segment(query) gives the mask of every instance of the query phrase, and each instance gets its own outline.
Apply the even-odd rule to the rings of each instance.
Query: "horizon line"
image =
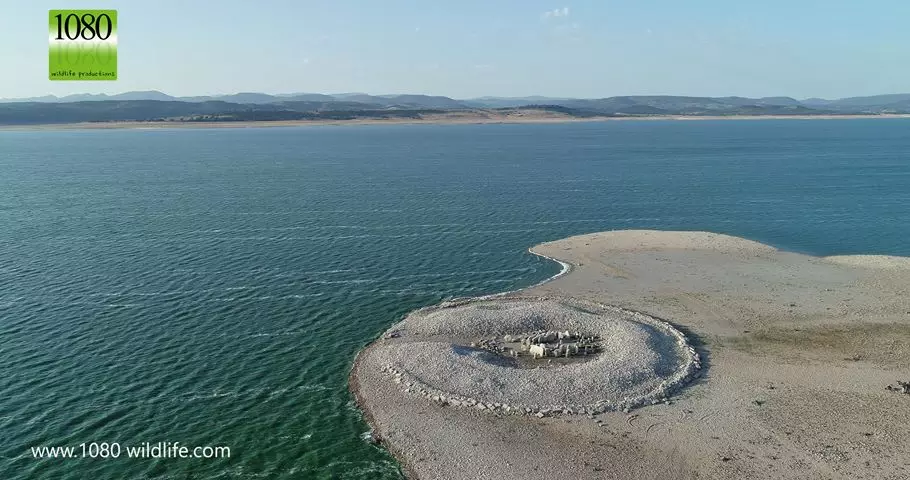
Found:
[[[245,94],[267,95],[275,97],[307,95],[324,95],[334,97],[349,95],[364,95],[376,97],[389,97],[411,95],[448,98],[454,100],[509,99],[516,99],[537,97],[549,99],[580,100],[592,100],[622,97],[677,97],[700,98],[743,98],[752,99],[787,98],[799,101],[812,100],[816,99],[820,100],[833,101],[854,98],[860,98],[899,95],[910,95],[910,92],[883,93],[870,95],[857,95],[834,98],[829,98],[813,96],[803,98],[786,95],[749,96],[741,95],[698,95],[676,94],[627,94],[603,96],[560,96],[535,94],[527,95],[486,95],[467,97],[461,97],[424,93],[389,93],[377,94],[362,92],[346,92],[332,93],[310,92],[271,93],[260,91],[239,91],[232,93],[222,93],[191,95],[174,95],[155,89],[149,90],[129,90],[116,93],[75,93],[63,95],[49,94],[25,97],[0,97],[0,103],[11,100],[18,101],[46,98],[64,99],[75,96],[105,96],[109,97],[133,93],[155,93],[165,95],[177,100],[189,98],[208,97],[221,97]]]

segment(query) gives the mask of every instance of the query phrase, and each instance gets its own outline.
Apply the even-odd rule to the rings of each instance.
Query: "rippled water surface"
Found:
[[[531,244],[592,231],[634,228],[709,230],[747,237],[792,250],[816,254],[863,253],[910,254],[910,120],[628,122],[553,125],[389,126],[195,130],[9,131],[0,134],[0,479],[237,478],[400,478],[393,459],[361,438],[367,430],[346,389],[347,372],[357,351],[407,311],[448,297],[490,293],[524,287],[553,275],[559,267],[525,252]],[[231,447],[231,459],[205,460],[175,459],[34,460],[29,447],[117,441],[121,445],[178,441],[187,446],[223,445]]]

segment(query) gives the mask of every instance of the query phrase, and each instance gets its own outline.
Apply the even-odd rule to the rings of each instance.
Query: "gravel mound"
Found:
[[[384,372],[406,392],[424,395],[440,403],[521,414],[590,413],[629,408],[661,401],[697,374],[701,360],[681,333],[666,322],[640,313],[576,300],[516,297],[460,300],[416,311],[387,332],[379,351]],[[577,331],[600,337],[602,352],[584,361],[553,364],[544,359],[535,367],[518,368],[515,362],[499,354],[471,346],[477,340],[546,330]]]

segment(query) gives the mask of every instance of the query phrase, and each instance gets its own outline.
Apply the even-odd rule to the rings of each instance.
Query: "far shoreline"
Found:
[[[529,115],[525,116],[507,115],[489,117],[444,115],[413,119],[381,119],[373,118],[342,120],[296,120],[274,121],[200,122],[178,121],[133,121],[93,122],[8,125],[0,125],[0,131],[90,130],[124,130],[201,129],[303,127],[327,126],[380,125],[472,125],[586,123],[620,121],[701,121],[724,120],[831,120],[854,119],[887,119],[910,118],[910,114],[871,114],[867,115],[751,115],[705,116],[669,115],[659,116],[591,117],[574,117],[559,115]]]

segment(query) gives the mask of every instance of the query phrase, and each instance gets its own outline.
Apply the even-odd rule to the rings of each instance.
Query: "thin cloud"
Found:
[[[570,13],[569,7],[564,7],[560,9],[559,8],[549,11],[545,12],[540,16],[544,19],[563,17],[568,17]]]
[[[555,40],[577,42],[585,41],[581,25],[577,23],[567,23],[565,24],[555,25],[550,28],[550,35]]]

